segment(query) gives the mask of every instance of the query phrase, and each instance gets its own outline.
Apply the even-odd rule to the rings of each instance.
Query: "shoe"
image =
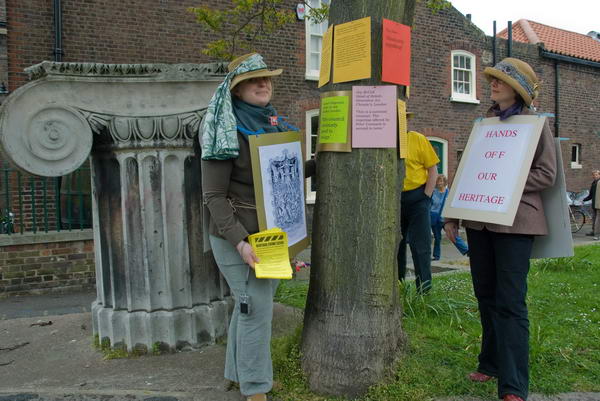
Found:
[[[584,234],[587,236],[594,236],[594,233],[593,232],[589,232],[589,233]]]
[[[267,401],[267,397],[266,394],[254,394],[256,395],[248,396],[246,397],[246,401]]]
[[[503,397],[503,401],[525,401],[524,399],[520,397],[513,394],[508,394]]]
[[[438,261],[441,259],[438,257],[432,257],[432,261]]]
[[[234,390],[239,390],[239,385],[237,382],[231,381],[225,378],[222,384],[222,389],[226,392],[228,392]]]
[[[600,237],[596,236],[592,238],[594,239],[592,240],[600,240]]]
[[[480,372],[473,372],[468,375],[468,379],[474,382],[486,382],[494,379],[494,377],[485,374]]]

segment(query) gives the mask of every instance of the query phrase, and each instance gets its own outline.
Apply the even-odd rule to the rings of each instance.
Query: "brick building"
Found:
[[[199,63],[212,61],[201,53],[202,45],[215,38],[199,26],[186,8],[203,4],[218,7],[225,3],[218,0],[133,0],[126,2],[115,0],[62,0],[61,50],[56,49],[52,0],[0,0],[0,5],[6,1],[6,36],[0,31],[0,54],[5,44],[7,57],[0,56],[0,80],[6,79],[11,92],[28,81],[22,69],[45,60],[54,60],[58,53],[64,61],[115,63]],[[490,105],[488,86],[482,73],[485,67],[493,65],[494,59],[492,40],[453,7],[433,14],[420,1],[417,6],[412,35],[412,70],[409,107],[417,116],[410,121],[410,128],[421,132],[429,137],[442,159],[440,170],[452,177],[475,118],[482,116]],[[562,55],[538,42],[518,41],[520,37],[516,32],[511,54],[530,63],[543,81],[541,96],[535,103],[539,111],[558,114],[559,120],[551,119],[550,123],[564,140],[562,146],[568,190],[580,191],[589,185],[589,170],[600,167],[594,157],[600,150],[600,112],[600,52],[585,60],[576,54]],[[94,276],[91,231],[83,230],[78,233],[18,235],[0,239],[0,292],[28,292],[53,288],[93,286]],[[307,148],[313,146],[317,134],[319,100],[317,86],[321,38],[327,23],[316,25],[298,20],[257,47],[270,66],[284,69],[283,75],[277,79],[273,103],[279,111],[306,132]],[[496,62],[507,56],[507,40],[499,38],[496,42]],[[293,10],[297,2],[285,0],[283,7]],[[314,191],[308,191],[307,202],[314,203]],[[316,7],[324,0],[310,0]]]
[[[590,175],[591,170],[600,168],[600,162],[597,156],[600,149],[600,109],[598,105],[600,98],[600,40],[592,38],[592,35],[585,35],[522,19],[514,23],[512,31],[513,41],[533,45],[538,49],[540,61],[545,61],[543,78],[548,84],[552,83],[552,92],[545,91],[546,95],[554,98],[554,111],[557,116],[554,127],[561,137],[567,138],[563,146],[563,157],[565,161],[565,174],[568,188],[575,190],[587,188],[591,180]],[[504,29],[497,35],[502,38],[508,38],[508,29]]]
[[[453,7],[435,14],[419,6],[413,27],[412,82],[409,108],[417,114],[411,123],[413,128],[425,134],[441,151],[444,161],[443,169],[452,177],[471,129],[473,120],[484,114],[491,104],[489,88],[483,74],[485,67],[493,65],[494,58],[492,40]],[[600,168],[600,162],[597,157],[600,147],[600,43],[588,36],[536,24],[542,27],[538,41],[531,42],[517,32],[522,30],[520,21],[513,26],[512,56],[522,59],[532,66],[542,81],[540,95],[534,104],[539,112],[555,114],[558,118],[550,118],[549,123],[556,135],[566,139],[561,142],[567,186],[568,190],[579,191],[589,187],[591,169]],[[496,62],[509,55],[505,30],[498,35],[496,43]]]

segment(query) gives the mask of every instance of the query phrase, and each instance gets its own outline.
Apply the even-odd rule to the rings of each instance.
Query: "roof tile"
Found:
[[[586,35],[557,28],[528,20],[522,19],[513,24],[513,40],[525,43],[535,43],[534,38],[527,34],[528,27],[539,38],[539,42],[543,43],[546,50],[554,53],[561,54],[577,58],[600,62],[600,43],[591,37]],[[504,29],[496,35],[506,39],[508,36],[508,29]]]

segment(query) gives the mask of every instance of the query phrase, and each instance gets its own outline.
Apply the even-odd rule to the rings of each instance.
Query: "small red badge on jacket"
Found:
[[[278,126],[278,117],[276,116],[269,116],[269,120],[271,125],[274,126]]]

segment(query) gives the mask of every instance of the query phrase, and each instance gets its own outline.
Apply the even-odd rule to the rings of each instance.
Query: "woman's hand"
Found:
[[[445,222],[443,227],[446,235],[449,240],[453,243],[457,242],[456,241],[456,237],[458,236],[458,225],[456,221],[447,221],[449,222]]]
[[[237,250],[244,262],[254,269],[254,264],[260,262],[253,249],[248,242],[241,240],[236,246]]]

